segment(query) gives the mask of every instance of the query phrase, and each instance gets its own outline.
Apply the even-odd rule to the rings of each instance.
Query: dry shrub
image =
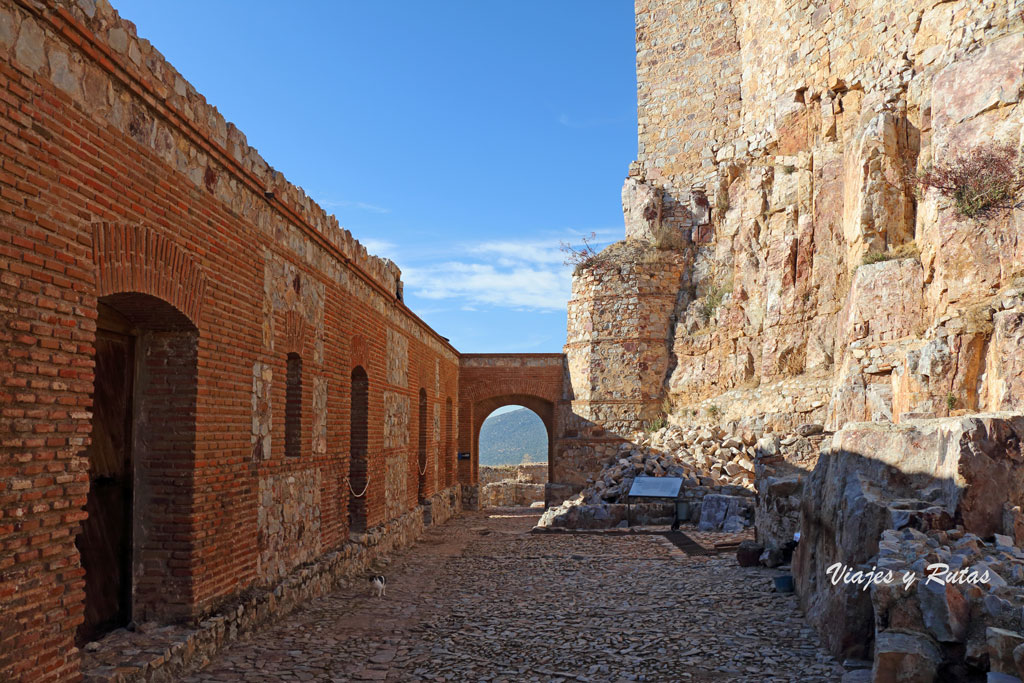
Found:
[[[866,252],[862,258],[862,265],[869,265],[890,260],[894,258],[890,252],[880,251],[873,251],[871,252]]]
[[[568,242],[562,241],[560,243],[561,250],[565,256],[563,264],[567,266],[573,266],[575,273],[594,264],[599,256],[599,252],[593,246],[592,241],[596,240],[596,233],[591,231],[590,235],[581,238],[582,245],[577,247]]]
[[[706,323],[710,323],[717,310],[721,305],[726,295],[733,293],[733,282],[731,277],[726,277],[721,273],[717,273],[713,278],[712,282],[706,293],[700,311]]]
[[[920,249],[914,240],[907,243],[899,245],[887,251],[875,252],[866,252],[862,258],[862,265],[868,265],[880,262],[910,258],[920,259]]]
[[[966,218],[985,218],[998,211],[1014,208],[1017,194],[1024,185],[1024,172],[1021,167],[1019,151],[1011,145],[979,145],[954,157],[952,161],[933,164],[918,177],[922,189],[936,189],[942,196],[951,198],[958,213]]]
[[[784,376],[795,376],[804,372],[806,363],[806,348],[802,346],[797,348],[791,348],[787,349],[780,354],[777,363],[777,369],[779,373]]]

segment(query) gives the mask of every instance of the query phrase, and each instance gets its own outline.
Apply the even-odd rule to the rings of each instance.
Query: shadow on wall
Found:
[[[874,648],[877,668],[913,660],[915,667],[961,680],[972,670],[983,671],[994,665],[986,628],[1001,628],[1020,633],[1024,595],[1024,552],[1015,546],[1024,542],[1024,460],[1021,455],[1024,415],[995,414],[966,417],[913,421],[901,425],[870,423],[849,424],[834,435],[831,447],[823,451],[813,471],[802,475],[800,542],[792,561],[799,603],[831,652],[839,658],[867,658]],[[989,584],[927,582],[926,572],[942,570],[936,564],[991,573]],[[863,583],[843,583],[835,568],[878,572],[875,586],[865,591]],[[905,571],[919,577],[908,588],[901,580]]]

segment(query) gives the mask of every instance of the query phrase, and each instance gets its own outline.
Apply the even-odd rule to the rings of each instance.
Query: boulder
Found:
[[[1024,644],[1024,636],[1019,633],[1000,628],[990,627],[985,630],[991,671],[1014,675],[1018,673],[1014,653],[1016,649]]]
[[[875,645],[875,657],[872,672],[873,683],[932,683],[935,679],[941,660],[940,650],[926,635],[885,631],[878,635]]]
[[[1023,679],[1024,679],[1024,643],[1015,647],[1012,653],[1013,658],[1016,668],[1017,675]]]
[[[709,494],[704,496],[702,503],[700,520],[697,528],[702,531],[715,531],[736,532],[741,531],[748,525],[751,511],[751,502],[749,498],[719,494]]]
[[[941,524],[943,517],[932,508],[940,508],[946,519],[959,521],[967,532],[986,538],[1003,529],[1003,503],[1024,504],[1024,462],[1019,451],[1024,435],[1024,415],[992,414],[967,417],[909,421],[902,424],[852,423],[835,434],[830,448],[822,453],[811,475],[805,480],[801,506],[801,540],[793,560],[796,591],[807,618],[815,626],[828,649],[837,656],[862,657],[868,654],[873,626],[873,611],[869,595],[854,585],[833,585],[826,572],[835,562],[850,567],[869,563],[878,552],[881,533],[897,524]],[[893,514],[916,507],[915,514]],[[907,501],[919,501],[921,505],[910,505]]]
[[[942,584],[936,581],[918,581],[917,586],[917,595],[924,625],[930,634],[939,642],[961,642],[965,639],[971,608],[959,590],[950,583]]]
[[[760,557],[765,548],[756,542],[747,540],[742,542],[737,550],[737,561],[740,567],[745,567],[758,566],[760,563]]]
[[[806,423],[798,426],[796,429],[797,434],[804,437],[820,434],[824,431],[824,426],[821,424]]]

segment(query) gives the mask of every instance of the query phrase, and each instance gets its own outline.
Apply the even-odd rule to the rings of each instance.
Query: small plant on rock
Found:
[[[948,392],[945,399],[947,410],[950,411],[954,410],[957,402],[955,395],[951,392]]]
[[[716,196],[716,207],[720,214],[725,214],[730,208],[730,199],[727,190],[719,190]]]
[[[599,252],[593,247],[593,241],[596,240],[596,233],[592,232],[589,235],[581,238],[582,245],[577,247],[568,242],[560,241],[560,247],[564,255],[563,265],[574,267],[574,272],[578,273],[583,268],[589,267],[596,263],[599,257]]]
[[[958,213],[966,218],[985,218],[1000,210],[1012,209],[1018,206],[1017,196],[1024,185],[1024,169],[1021,164],[1019,150],[1009,145],[993,145],[979,146],[955,156],[952,161],[933,164],[919,176],[919,183],[923,189],[935,189],[943,196],[951,199]]]
[[[666,426],[666,421],[664,417],[660,417],[650,420],[644,423],[644,432],[651,433],[658,431]]]
[[[865,253],[862,259],[862,265],[870,265],[875,263],[908,258],[920,258],[920,250],[914,241],[899,245],[887,251],[874,251]]]
[[[862,258],[862,265],[869,265],[890,260],[894,257],[889,252],[879,251],[866,252]]]
[[[707,323],[710,321],[721,304],[725,296],[733,291],[733,284],[731,280],[725,282],[718,278],[716,278],[712,285],[708,289],[701,308],[701,313]]]
[[[706,408],[707,414],[713,419],[718,419],[721,414],[721,409],[715,404],[711,404]]]

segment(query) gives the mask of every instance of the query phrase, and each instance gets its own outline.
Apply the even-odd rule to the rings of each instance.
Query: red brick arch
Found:
[[[537,414],[544,423],[548,436],[548,466],[551,473],[555,460],[555,443],[561,436],[558,406],[563,399],[564,357],[560,354],[463,354],[460,359],[459,396],[459,452],[470,454],[470,458],[459,460],[459,480],[466,485],[478,483],[479,457],[479,435],[482,424],[491,412],[506,405],[523,405]]]
[[[202,305],[205,291],[205,276],[202,270],[186,252],[166,236],[145,226],[103,222],[93,225],[93,255],[96,266],[97,297],[126,292],[136,292],[153,296],[169,303],[185,315],[197,327],[201,326]]]

